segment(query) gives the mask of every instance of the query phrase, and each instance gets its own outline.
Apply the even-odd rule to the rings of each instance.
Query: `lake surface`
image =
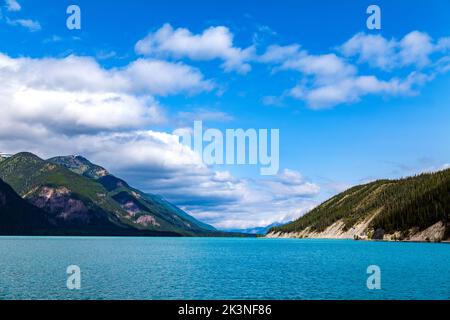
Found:
[[[252,239],[228,238],[68,238],[46,237],[0,237],[0,299],[450,299],[450,244],[366,242],[343,240]],[[81,269],[81,290],[68,290],[66,285],[67,277],[66,269],[70,265],[78,265]],[[381,270],[381,290],[368,290],[366,283],[368,277],[367,270],[368,265],[378,265]]]

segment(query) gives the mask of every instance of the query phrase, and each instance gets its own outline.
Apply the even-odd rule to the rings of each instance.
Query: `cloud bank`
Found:
[[[449,38],[434,40],[427,34],[419,31],[413,31],[404,36],[401,40],[387,39],[380,35],[368,35],[364,33],[357,34],[337,48],[336,52],[317,55],[309,53],[298,44],[293,44],[285,46],[272,45],[258,58],[259,62],[268,64],[273,66],[275,72],[286,71],[293,71],[298,72],[301,79],[298,84],[284,93],[280,98],[291,97],[303,101],[311,108],[316,109],[329,108],[344,104],[349,104],[358,102],[367,95],[391,96],[408,96],[417,94],[422,86],[433,79],[440,73],[447,72],[449,68],[448,54],[449,48]],[[266,104],[279,103],[280,99],[272,97],[265,97]],[[396,77],[390,74],[393,70],[398,70]],[[366,64],[365,72],[359,71]]]
[[[199,70],[179,62],[170,62],[152,59],[138,59],[121,68],[104,69],[95,59],[89,57],[69,56],[65,58],[15,58],[0,53],[0,102],[2,118],[0,125],[0,151],[10,152],[31,151],[43,157],[68,154],[81,154],[127,180],[137,187],[149,192],[161,194],[193,215],[220,228],[242,228],[267,225],[273,222],[291,221],[316,203],[313,198],[319,191],[319,187],[303,178],[298,172],[286,170],[272,179],[256,180],[234,177],[229,171],[218,171],[206,166],[195,152],[180,143],[178,136],[149,129],[153,125],[166,122],[165,108],[158,101],[158,97],[179,94],[190,96],[213,90],[215,83],[204,78]],[[226,115],[218,111],[205,113],[201,110],[194,110],[208,119],[222,118]],[[183,112],[177,116],[184,120],[193,118],[195,114]]]

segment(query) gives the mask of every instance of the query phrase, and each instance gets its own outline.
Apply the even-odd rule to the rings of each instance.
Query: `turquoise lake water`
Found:
[[[346,240],[249,239],[229,238],[68,238],[46,237],[0,237],[0,299],[450,299],[450,244],[365,242]],[[81,269],[81,289],[73,291],[67,289],[66,283],[67,277],[66,268],[70,265],[78,265]],[[378,265],[381,270],[381,290],[368,290],[366,283],[368,276],[366,272],[369,265]]]

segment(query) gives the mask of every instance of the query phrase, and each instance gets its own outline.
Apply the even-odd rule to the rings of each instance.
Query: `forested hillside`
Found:
[[[413,230],[422,231],[440,222],[446,227],[444,238],[449,238],[450,192],[450,169],[438,172],[423,174],[405,179],[395,180],[380,180],[367,184],[354,187],[330,199],[297,220],[289,224],[271,229],[270,233],[291,233],[306,231],[321,233],[340,220],[343,224],[342,231],[346,231],[365,220],[371,218],[366,230],[369,237],[376,237],[383,234],[401,233],[401,237],[407,238]]]

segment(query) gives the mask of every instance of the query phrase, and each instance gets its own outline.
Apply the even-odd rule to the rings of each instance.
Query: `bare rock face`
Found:
[[[442,222],[439,222],[422,231],[417,232],[412,235],[410,239],[412,241],[423,241],[438,242],[443,240],[447,240],[445,238],[446,225]]]
[[[121,205],[121,207],[132,217],[133,217],[138,213],[140,212],[140,209],[136,203],[132,201],[129,201]]]
[[[65,222],[88,223],[90,222],[89,210],[84,203],[80,200],[73,198],[70,190],[64,187],[55,188],[43,187],[28,198],[29,201],[34,205],[54,215],[57,220],[61,220]]]
[[[137,224],[141,225],[146,226],[146,227],[151,225],[152,226],[160,226],[156,221],[154,217],[150,215],[145,215],[140,217],[139,217],[136,222]]]

